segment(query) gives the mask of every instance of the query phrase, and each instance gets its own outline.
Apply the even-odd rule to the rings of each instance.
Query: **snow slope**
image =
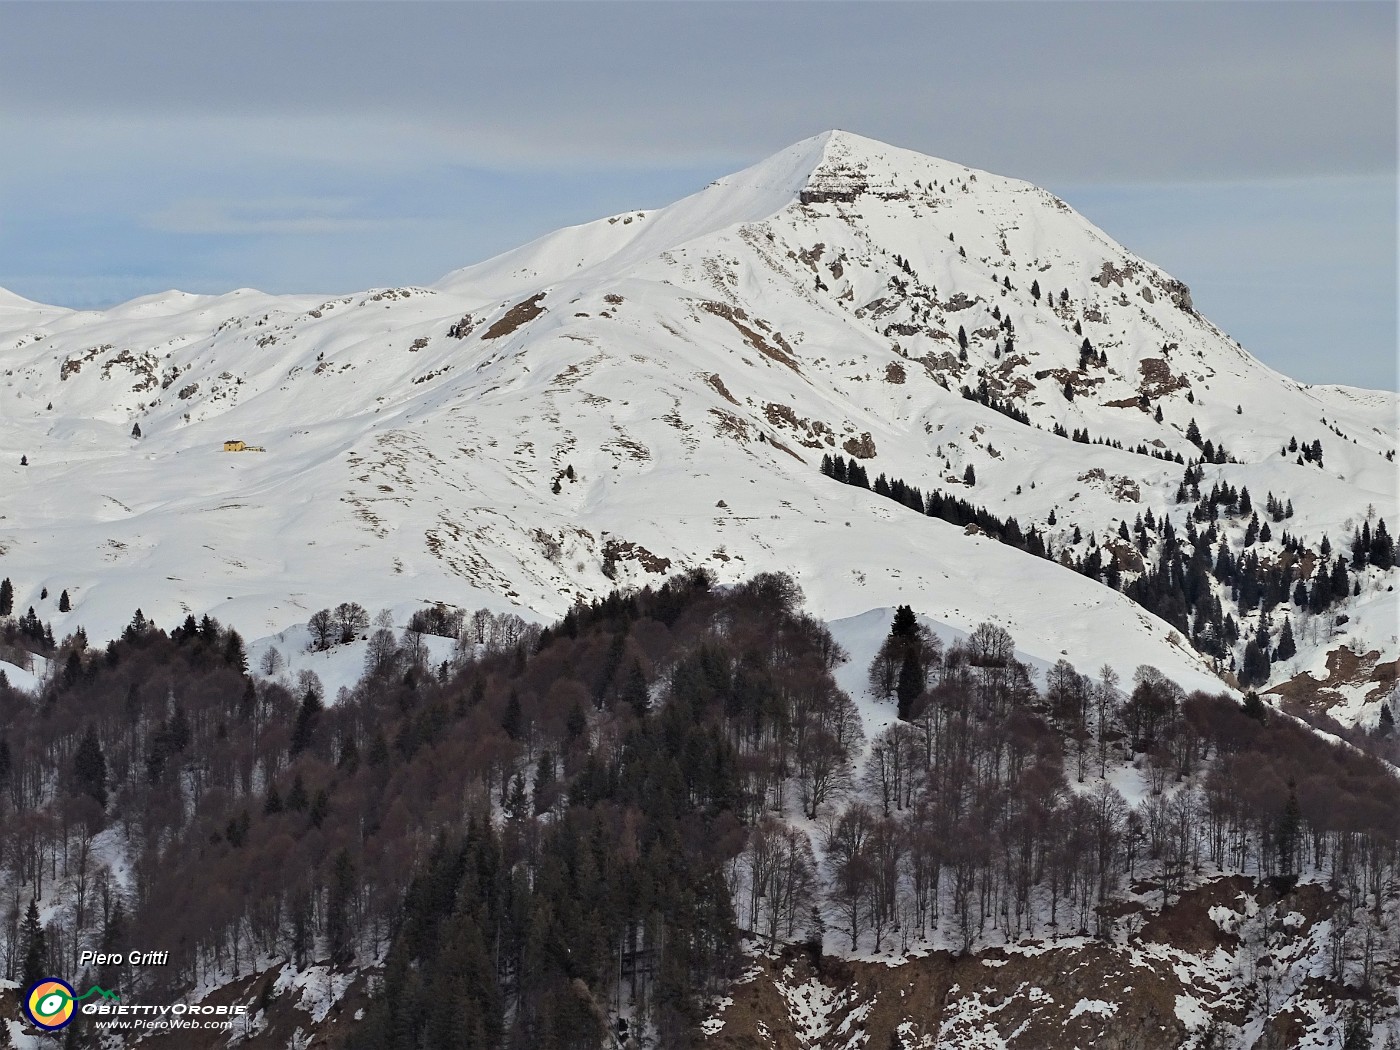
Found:
[[[1026,651],[1094,667],[1129,653],[1192,686],[1216,679],[1166,624],[1084,577],[820,475],[822,454],[855,450],[868,470],[960,496],[1044,530],[1058,552],[1076,527],[1103,540],[1142,513],[1184,519],[1173,498],[1183,468],[1143,454],[1055,437],[1053,426],[1189,457],[1188,422],[1240,461],[1206,468],[1203,489],[1220,480],[1293,500],[1292,533],[1339,547],[1368,513],[1397,526],[1395,393],[1300,385],[1264,366],[1194,311],[1186,287],[1125,250],[1043,189],[835,131],[802,142],[667,208],[621,215],[561,231],[424,288],[382,289],[329,299],[240,290],[216,297],[168,291],[101,312],[72,312],[0,297],[0,573],[15,581],[17,612],[32,606],[60,637],[81,624],[95,641],[119,631],[137,606],[163,625],[206,611],[253,637],[283,630],[321,607],[352,599],[372,608],[434,602],[558,615],[574,601],[704,564],[726,580],[773,568],[794,572],[819,614],[835,619],[902,603],[962,631],[986,619],[1007,625]],[[1364,576],[1359,635],[1327,631],[1300,646],[1299,671],[1351,640],[1392,659],[1400,650],[1394,571]],[[1030,416],[1028,427],[959,394],[980,382]],[[1291,439],[1323,442],[1325,469],[1279,453]],[[1079,367],[1085,337],[1108,364]],[[224,453],[227,438],[265,447],[265,452]],[[74,610],[56,611],[64,589]]]

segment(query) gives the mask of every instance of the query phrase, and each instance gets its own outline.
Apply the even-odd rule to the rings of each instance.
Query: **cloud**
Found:
[[[348,198],[294,197],[290,198],[236,199],[185,198],[145,217],[147,227],[161,232],[196,235],[304,235],[309,236],[376,233],[400,227],[404,220],[366,217],[356,214],[363,202]]]
[[[936,4],[616,4],[10,5],[0,8],[0,100],[36,127],[80,116],[140,130],[162,121],[190,132],[206,121],[222,127],[242,149],[368,165],[446,162],[482,167],[566,170],[744,164],[833,125],[1028,180],[1257,177],[1395,171],[1396,9],[1385,3],[1071,4],[949,2]],[[44,39],[64,40],[63,48],[34,48]]]

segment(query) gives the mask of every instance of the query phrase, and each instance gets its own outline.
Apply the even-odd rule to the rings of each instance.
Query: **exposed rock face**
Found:
[[[1234,876],[1213,881],[1187,892],[1160,914],[1141,903],[1115,908],[1117,933],[1107,941],[1080,936],[1056,941],[1031,940],[963,955],[940,950],[898,963],[817,957],[798,947],[758,957],[706,1026],[708,1047],[822,1050],[851,1047],[1008,1047],[1014,1050],[1175,1050],[1181,1046],[1236,1045],[1246,1030],[1260,1033],[1256,1047],[1341,1046],[1334,1040],[1354,992],[1326,977],[1326,942],[1319,919],[1333,906],[1324,887],[1304,884],[1282,899],[1249,878]],[[1268,970],[1274,983],[1266,996],[1257,975]]]
[[[863,432],[859,439],[853,437],[847,439],[842,446],[848,454],[859,459],[872,459],[876,454],[875,444],[870,432]]]

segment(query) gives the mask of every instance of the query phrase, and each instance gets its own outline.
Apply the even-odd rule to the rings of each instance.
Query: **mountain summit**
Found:
[[[379,289],[327,300],[244,291],[216,297],[170,294],[95,313],[0,308],[5,410],[0,413],[0,478],[11,496],[0,526],[0,572],[59,636],[83,624],[94,638],[118,632],[138,605],[161,624],[206,611],[248,629],[279,629],[337,601],[515,605],[545,617],[618,586],[643,585],[696,565],[732,580],[763,570],[791,571],[825,617],[907,603],[962,630],[988,619],[1007,625],[1027,650],[1088,665],[1154,663],[1185,684],[1325,678],[1338,712],[1371,719],[1399,647],[1394,571],[1374,536],[1400,524],[1394,474],[1396,394],[1301,385],[1264,366],[1197,312],[1185,285],[1115,243],[1050,192],[835,130],[803,141],[665,208],[620,214],[555,233],[423,288]],[[67,590],[73,610],[59,613],[53,597]],[[228,440],[267,452],[224,452]]]

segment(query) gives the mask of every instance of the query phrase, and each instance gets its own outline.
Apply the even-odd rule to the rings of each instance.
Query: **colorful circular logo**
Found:
[[[72,1020],[75,1010],[75,991],[67,982],[55,978],[45,978],[30,986],[24,1001],[24,1012],[30,1022],[44,1031],[57,1031],[67,1026]]]

